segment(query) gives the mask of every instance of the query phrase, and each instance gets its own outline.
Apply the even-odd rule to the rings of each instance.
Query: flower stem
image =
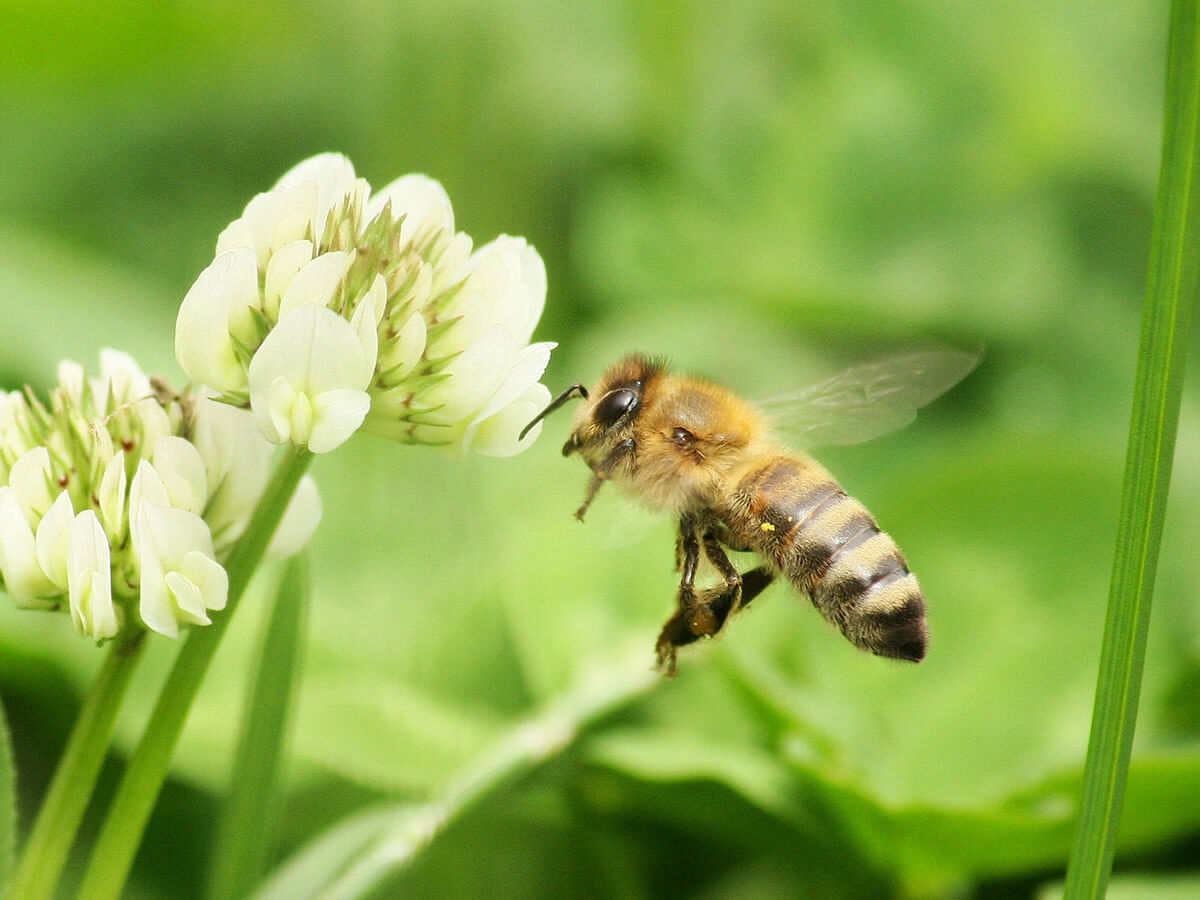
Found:
[[[171,757],[193,701],[234,609],[262,558],[272,536],[313,455],[305,449],[290,446],[272,474],[245,532],[234,548],[225,566],[230,580],[227,607],[208,627],[193,628],[180,652],[164,686],[142,738],[132,756],[95,846],[77,897],[98,900],[120,897],[149,816],[167,773]]]
[[[52,896],[92,793],[109,745],[120,705],[145,643],[145,631],[138,627],[124,631],[112,642],[74,727],[22,854],[14,879],[9,886],[10,897],[34,900]]]
[[[1162,160],[1151,248],[1123,494],[1090,739],[1084,773],[1084,791],[1076,840],[1067,873],[1065,898],[1103,898],[1112,865],[1138,707],[1153,589],[1177,429],[1187,348],[1200,277],[1200,30],[1196,0],[1173,0],[1171,5]]]

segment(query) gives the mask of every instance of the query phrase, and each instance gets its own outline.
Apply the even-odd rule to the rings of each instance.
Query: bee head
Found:
[[[571,434],[563,448],[563,455],[568,456],[577,451],[592,451],[614,444],[628,435],[628,431],[642,410],[647,387],[663,370],[662,362],[632,353],[610,368],[591,390],[587,402],[576,414]]]
[[[646,384],[663,370],[663,363],[633,353],[611,367],[590,391],[579,383],[573,384],[558,395],[520,433],[521,440],[540,421],[571,399],[579,396],[587,402],[576,415],[572,432],[563,448],[563,455],[568,456],[584,447],[607,442],[608,438],[622,431],[633,422],[641,408]]]

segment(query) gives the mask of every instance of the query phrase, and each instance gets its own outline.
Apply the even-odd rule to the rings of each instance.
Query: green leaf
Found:
[[[0,704],[0,895],[3,895],[13,872],[16,835],[16,801],[15,797],[16,773],[10,742],[10,735],[4,708]]]
[[[215,866],[207,894],[213,898],[244,896],[263,875],[276,842],[280,769],[300,678],[300,664],[305,643],[305,625],[310,592],[307,556],[300,553],[288,562],[278,588],[270,618],[266,624],[256,667],[252,670],[245,701],[241,733],[225,813],[216,839],[214,856]]]
[[[576,683],[533,714],[512,724],[463,765],[427,803],[398,805],[390,810],[357,814],[327,830],[280,868],[258,897],[318,897],[333,898],[361,896],[408,867],[437,835],[475,806],[517,778],[565,752],[594,722],[635,701],[659,682],[659,677],[642,665],[640,655],[623,657],[618,665],[582,672]]]
[[[255,900],[303,900],[316,897],[357,896],[363,894],[393,867],[405,864],[432,836],[438,824],[427,819],[428,808],[421,805],[399,805],[360,811],[324,831],[279,869],[253,896]],[[338,893],[330,893],[333,884],[341,885]]]
[[[1182,876],[1128,875],[1118,875],[1110,880],[1106,893],[1106,900],[1193,900],[1200,895],[1200,875]],[[1035,900],[1060,900],[1064,895],[1064,886],[1060,884],[1042,889]]]

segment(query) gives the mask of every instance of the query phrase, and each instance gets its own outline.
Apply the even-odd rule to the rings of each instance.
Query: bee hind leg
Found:
[[[703,601],[711,610],[717,621],[717,630],[723,627],[729,615],[737,609],[744,609],[767,587],[773,582],[775,575],[765,565],[740,574],[740,591],[734,592],[723,586],[716,587],[705,593]]]
[[[657,667],[667,678],[675,675],[677,649],[719,632],[735,608],[744,608],[774,581],[775,575],[766,566],[750,570],[739,576],[740,592],[730,591],[725,584],[705,591],[698,597],[692,594],[688,603],[679,607],[674,615],[664,624],[656,645]]]

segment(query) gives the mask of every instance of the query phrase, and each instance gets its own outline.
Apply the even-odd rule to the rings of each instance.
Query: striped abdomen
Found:
[[[924,657],[926,643],[925,604],[917,582],[892,538],[879,530],[871,514],[857,501],[847,495],[825,470],[800,458],[776,457],[743,477],[735,490],[735,504],[726,524],[811,598],[818,610],[854,644],[882,656],[919,661]]]

